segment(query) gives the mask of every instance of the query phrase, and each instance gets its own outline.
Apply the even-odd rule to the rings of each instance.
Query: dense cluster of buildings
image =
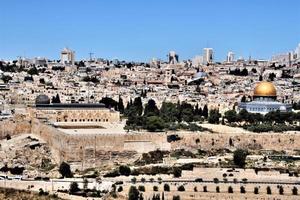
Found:
[[[148,63],[127,62],[118,60],[92,59],[75,61],[75,52],[65,47],[61,52],[60,60],[49,60],[45,58],[26,59],[20,58],[14,61],[1,61],[1,66],[0,76],[1,80],[0,95],[1,109],[5,111],[7,106],[13,107],[17,105],[34,105],[38,95],[46,95],[52,100],[55,96],[59,95],[61,103],[85,104],[98,103],[104,97],[110,97],[117,101],[121,97],[125,105],[137,96],[144,95],[143,104],[153,98],[159,106],[165,101],[175,102],[184,101],[202,107],[207,104],[209,108],[217,108],[222,112],[231,109],[237,109],[242,97],[245,96],[246,100],[258,103],[257,98],[253,97],[253,89],[260,80],[272,81],[277,91],[275,100],[287,105],[299,101],[299,89],[298,78],[300,73],[299,54],[299,46],[293,54],[293,59],[289,59],[289,64],[274,62],[273,57],[270,61],[250,59],[235,59],[234,52],[229,52],[224,62],[215,62],[214,57],[214,52],[212,48],[204,48],[203,55],[197,56],[193,59],[182,61],[174,50],[169,52],[167,61],[163,61],[154,59]],[[281,104],[278,108],[283,108]]]

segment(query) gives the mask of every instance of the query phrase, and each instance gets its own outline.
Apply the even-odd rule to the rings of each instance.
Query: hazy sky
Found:
[[[14,59],[18,56],[25,56],[30,57],[41,56],[59,60],[59,51],[66,46],[76,51],[76,59],[88,58],[88,52],[93,52],[96,57],[109,58],[116,58],[124,60],[148,61],[153,57],[164,59],[170,50],[175,50],[179,55],[179,60],[191,58],[202,53],[202,49],[207,46],[214,48],[216,60],[224,60],[228,51],[234,51],[237,57],[242,56],[246,58],[250,55],[255,58],[263,58],[268,59],[273,54],[294,50],[300,41],[300,0],[294,0],[165,0],[0,0],[0,59]]]

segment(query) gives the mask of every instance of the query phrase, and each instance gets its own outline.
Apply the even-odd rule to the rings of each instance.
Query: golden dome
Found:
[[[255,88],[254,91],[254,96],[272,97],[276,97],[276,89],[274,85],[270,82],[263,81],[259,83],[258,83]]]

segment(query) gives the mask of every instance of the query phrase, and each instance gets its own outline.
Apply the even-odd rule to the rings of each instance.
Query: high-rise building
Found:
[[[74,65],[75,61],[75,52],[68,48],[64,48],[61,52],[61,63],[65,65]]]
[[[209,64],[213,62],[213,49],[211,48],[204,48],[203,51],[203,60],[204,64]]]
[[[199,66],[203,64],[203,56],[198,55],[196,56],[192,59],[192,64],[195,66]]]
[[[300,44],[299,42],[298,47],[296,47],[295,52],[295,56],[297,60],[300,60]]]
[[[230,63],[234,61],[234,55],[236,55],[232,52],[228,52],[227,57],[227,62]]]
[[[175,51],[170,51],[168,55],[169,60],[169,64],[177,64],[179,61],[178,56]]]

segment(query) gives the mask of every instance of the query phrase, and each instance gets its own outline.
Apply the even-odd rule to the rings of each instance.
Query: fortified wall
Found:
[[[42,123],[35,119],[32,124],[32,133],[37,135],[47,142],[58,155],[58,162],[66,161],[72,164],[76,168],[83,169],[97,166],[101,166],[115,162],[126,162],[137,159],[140,154],[158,149],[163,150],[170,150],[171,146],[167,141],[167,138],[165,134],[157,133],[119,134],[105,134],[105,128],[101,134],[67,134],[51,126]]]
[[[20,134],[29,133],[31,133],[31,122],[28,120],[23,120],[25,119],[21,117],[17,117],[17,118],[1,121],[0,122],[0,139],[4,139],[7,135],[12,136]]]
[[[235,148],[243,148],[255,150],[263,149],[268,150],[274,150],[278,151],[289,150],[300,150],[300,132],[270,133],[254,133],[250,132],[246,133],[210,133],[207,132],[203,133],[181,133],[177,135],[182,139],[172,143],[172,149],[184,148],[193,149],[200,149],[208,151],[221,149],[228,148],[226,149]]]

